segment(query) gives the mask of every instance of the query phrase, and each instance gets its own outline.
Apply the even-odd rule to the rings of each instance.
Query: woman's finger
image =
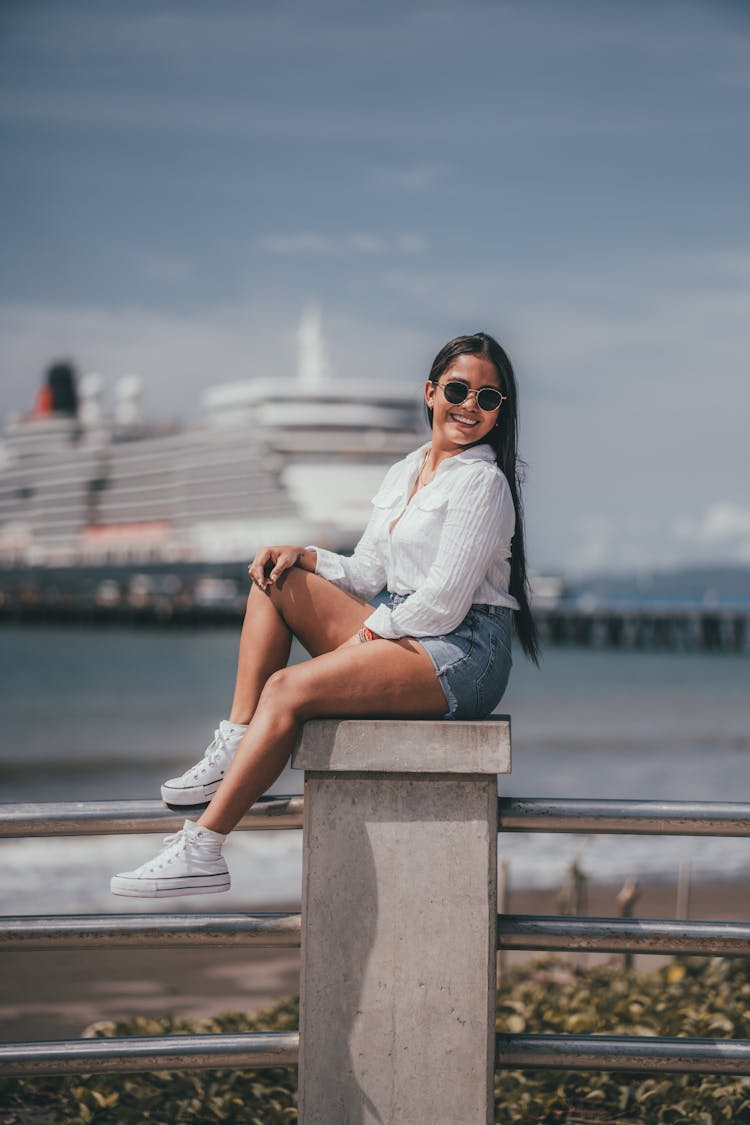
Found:
[[[261,589],[265,589],[267,582],[265,571],[266,566],[274,557],[272,548],[267,547],[259,550],[248,568],[248,572],[251,578]]]
[[[298,550],[282,550],[276,557],[274,566],[269,576],[269,582],[275,583],[280,576],[284,573],[284,571],[293,567],[299,556]]]

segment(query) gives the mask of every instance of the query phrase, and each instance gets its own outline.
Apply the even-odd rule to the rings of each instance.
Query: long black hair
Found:
[[[460,355],[472,355],[486,357],[494,365],[499,381],[501,393],[507,397],[501,406],[497,424],[482,440],[493,448],[497,463],[507,479],[515,508],[515,527],[512,543],[509,591],[519,604],[519,609],[514,615],[515,630],[526,656],[538,666],[540,654],[540,646],[536,627],[530,608],[525,552],[524,517],[521,489],[524,465],[517,454],[519,412],[516,380],[509,357],[499,343],[486,333],[481,332],[471,335],[459,336],[448,342],[435,357],[428,378],[435,385]],[[432,426],[433,412],[428,407],[427,414]]]

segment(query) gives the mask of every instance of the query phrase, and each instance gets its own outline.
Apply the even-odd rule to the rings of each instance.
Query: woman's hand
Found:
[[[274,585],[284,572],[300,562],[304,569],[314,570],[315,562],[315,553],[299,546],[287,545],[283,546],[270,546],[262,548],[258,551],[248,569],[251,580],[264,592],[270,585]],[[303,559],[303,556],[311,556],[311,559]],[[312,565],[304,565],[309,564],[312,559]]]

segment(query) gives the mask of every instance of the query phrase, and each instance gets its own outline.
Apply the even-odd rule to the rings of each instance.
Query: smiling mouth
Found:
[[[462,425],[475,426],[479,424],[479,419],[472,418],[464,415],[453,412],[450,412],[450,416],[452,420]]]

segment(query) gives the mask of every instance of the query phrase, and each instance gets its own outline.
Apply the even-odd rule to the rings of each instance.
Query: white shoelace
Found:
[[[229,749],[224,734],[220,729],[216,729],[214,733],[214,738],[207,748],[201,761],[189,769],[184,776],[190,778],[196,778],[201,774],[219,758],[224,753],[228,753]]]
[[[214,739],[207,749],[204,755],[204,759],[208,764],[212,764],[223,752],[228,752],[228,746],[224,735],[219,727],[214,733]]]
[[[163,839],[164,848],[160,854],[147,864],[148,869],[163,869],[167,866],[167,862],[182,854],[186,849],[188,845],[187,831],[183,828],[176,833],[165,836]]]

